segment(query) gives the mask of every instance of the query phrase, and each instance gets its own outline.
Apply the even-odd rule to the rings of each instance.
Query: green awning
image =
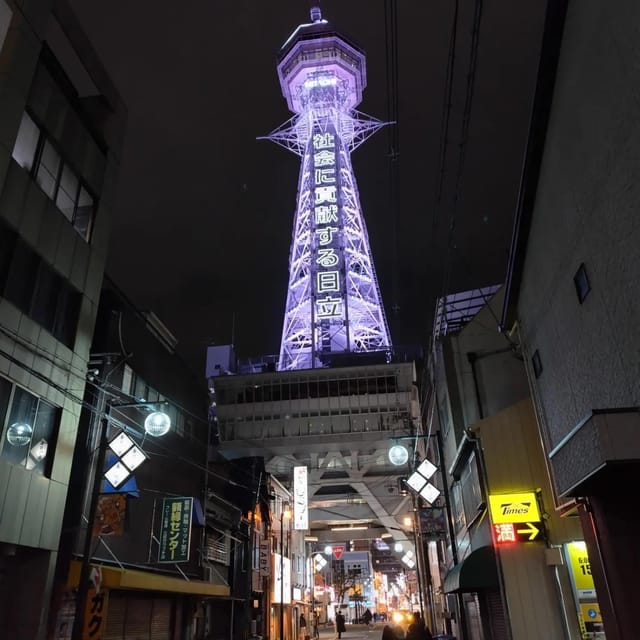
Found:
[[[499,587],[495,553],[492,546],[483,546],[473,551],[463,560],[448,572],[444,580],[444,593],[461,592],[472,592],[490,589],[495,589]]]

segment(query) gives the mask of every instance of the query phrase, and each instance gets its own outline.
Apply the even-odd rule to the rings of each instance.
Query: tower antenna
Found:
[[[310,18],[313,23],[318,23],[322,21],[321,9],[320,4],[320,0],[310,0]]]

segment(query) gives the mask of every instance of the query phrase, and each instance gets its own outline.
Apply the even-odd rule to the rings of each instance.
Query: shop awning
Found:
[[[453,567],[446,575],[444,581],[444,593],[461,592],[472,592],[489,589],[495,589],[499,587],[495,553],[491,546],[483,546],[473,551],[461,562]]]
[[[228,597],[230,593],[230,587],[223,585],[218,585],[199,580],[191,580],[144,571],[120,568],[102,565],[102,583],[105,588],[112,589],[121,589],[144,590],[190,594],[211,597]],[[81,565],[80,561],[74,560],[71,564],[68,577],[67,586],[73,588],[78,587]]]

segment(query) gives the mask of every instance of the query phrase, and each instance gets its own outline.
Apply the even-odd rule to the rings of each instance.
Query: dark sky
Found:
[[[177,336],[182,353],[202,372],[206,344],[230,342],[235,314],[235,342],[239,355],[278,353],[286,293],[288,260],[298,175],[298,158],[269,142],[256,140],[290,117],[276,75],[276,53],[292,31],[309,17],[306,0],[116,1],[72,0],[78,16],[127,105],[129,114],[113,226],[108,272],[141,309],[152,309]],[[456,181],[475,4],[473,0],[460,0],[453,94],[442,201],[435,209],[445,82],[454,0],[397,0],[398,201],[393,200],[390,177],[389,133],[383,129],[356,151],[353,159],[372,250],[394,343],[427,343],[435,301],[445,288],[450,292],[503,281],[536,70],[544,9],[544,1],[484,0],[481,18],[475,83],[463,173]],[[362,46],[367,53],[368,85],[360,110],[380,119],[388,119],[385,0],[324,0],[323,15]],[[452,217],[456,224],[451,244],[448,240]]]

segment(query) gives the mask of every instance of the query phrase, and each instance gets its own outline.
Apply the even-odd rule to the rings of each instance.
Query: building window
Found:
[[[122,381],[122,389],[123,393],[127,395],[131,395],[131,392],[134,374],[131,368],[128,364],[125,364],[124,367]]]
[[[61,156],[52,140],[34,121],[28,113],[24,112],[12,154],[17,163],[31,174],[37,183],[82,237],[89,242],[95,207],[95,200],[77,174]]]
[[[72,347],[74,343],[81,303],[81,294],[45,262],[7,226],[2,224],[0,228],[0,294],[67,346]]]
[[[12,156],[20,166],[29,172],[32,170],[40,136],[40,131],[32,119],[31,119],[26,112],[23,114],[16,141],[13,151]]]
[[[589,280],[584,263],[582,263],[579,267],[573,279],[578,299],[580,304],[584,302],[591,289]]]
[[[0,457],[13,464],[23,466],[37,474],[49,476],[54,453],[60,416],[59,409],[3,378],[0,378],[0,418],[3,429],[2,434]]]

